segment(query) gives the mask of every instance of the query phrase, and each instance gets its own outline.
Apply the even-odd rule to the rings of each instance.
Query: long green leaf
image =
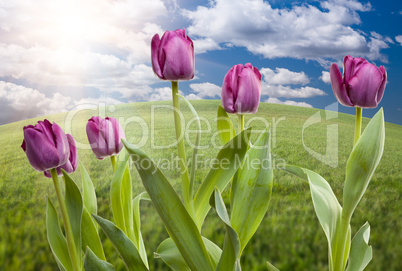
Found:
[[[216,269],[216,271],[223,271],[240,270],[240,263],[238,259],[240,255],[240,251],[241,247],[239,238],[237,233],[232,227],[230,223],[229,216],[219,190],[215,187],[214,193],[211,197],[210,202],[211,206],[215,209],[217,213],[220,218],[225,224],[226,232],[222,254],[220,260]]]
[[[372,176],[376,168],[379,163],[383,153],[384,147],[385,134],[384,117],[382,107],[370,121],[351,153],[347,162],[344,188],[343,195],[343,204],[345,216],[351,217],[356,207],[366,190]]]
[[[269,271],[279,271],[279,269],[277,268],[269,262],[267,260],[266,262],[268,270]]]
[[[226,143],[219,152],[210,170],[196,193],[194,200],[194,204],[196,215],[196,220],[198,228],[200,229],[207,214],[210,209],[209,200],[216,186],[220,191],[225,188],[239,167],[247,151],[249,144],[249,140],[251,132],[251,128],[249,128],[244,130],[238,135]]]
[[[92,250],[88,247],[86,250],[84,263],[84,267],[85,271],[114,271],[115,269],[113,265],[105,261],[98,258]]]
[[[160,258],[173,270],[178,271],[191,270],[184,259],[181,255],[180,252],[174,242],[171,238],[167,238],[160,244],[155,254],[155,258]],[[217,245],[208,239],[204,237],[202,237],[203,240],[212,261],[213,267],[216,268],[220,258],[222,251]]]
[[[285,170],[301,178],[309,183],[311,195],[315,211],[321,225],[327,238],[329,251],[328,250],[330,270],[332,270],[335,258],[337,247],[337,235],[340,228],[342,213],[342,208],[339,203],[330,186],[326,180],[318,174],[310,170],[294,166],[285,166]],[[346,249],[349,250],[350,242],[350,237],[346,245]],[[350,233],[350,226],[349,228],[349,235]]]
[[[268,209],[269,203],[271,196],[273,180],[273,171],[270,150],[270,136],[269,127],[267,127],[247,153],[237,173],[237,178],[234,179],[232,193],[233,197],[232,204],[231,218],[230,222],[234,230],[238,233],[241,245],[241,251],[242,251],[259,226]]]
[[[67,244],[65,237],[62,232],[59,222],[57,212],[50,199],[47,200],[46,219],[47,238],[51,249],[60,270],[65,271],[72,271],[73,269],[68,251]]]
[[[102,229],[106,235],[118,252],[128,270],[137,271],[149,270],[148,269],[145,264],[142,260],[136,247],[133,242],[129,239],[125,233],[114,224],[107,220],[95,215],[93,216]]]
[[[118,166],[117,170],[114,174],[113,179],[111,185],[111,190],[110,194],[111,200],[112,211],[115,223],[134,243],[135,241],[133,226],[132,198],[132,189],[131,178],[128,163],[129,155],[127,154],[122,162]]]
[[[146,154],[127,141],[123,140],[124,145],[133,158],[134,164],[142,180],[142,182],[152,201],[154,206],[162,220],[169,234],[176,244],[180,252],[187,263],[192,270],[200,270],[204,271],[213,270],[212,264],[197,227],[177,194],[169,182],[160,170]]]
[[[80,190],[75,183],[64,170],[62,170],[65,183],[65,200],[67,212],[72,230],[76,252],[77,257],[79,266],[82,266],[82,261],[81,250],[82,246],[81,233],[81,225],[83,209],[83,202]]]
[[[84,206],[88,211],[91,214],[97,214],[97,200],[95,191],[93,183],[88,173],[85,168],[81,163],[80,165],[80,169],[82,180],[83,196],[83,200]]]
[[[148,268],[148,261],[144,243],[141,232],[140,210],[139,206],[141,200],[151,200],[149,196],[146,192],[142,192],[142,193],[135,197],[132,202],[133,214],[133,224],[134,236],[135,238],[134,243],[139,251],[139,253],[141,257]]]
[[[355,235],[352,241],[350,254],[349,257],[349,262],[346,271],[360,271],[364,270],[367,265],[368,265],[372,258],[372,247],[368,245],[370,234],[370,226],[368,222],[366,222]]]
[[[217,129],[219,138],[222,145],[226,144],[229,141],[236,135],[236,131],[235,130],[232,122],[227,113],[221,105],[218,106],[217,117]]]
[[[91,252],[95,254],[100,260],[106,261],[106,260],[103,249],[102,244],[99,237],[96,223],[92,218],[88,210],[84,206],[81,225],[82,243],[82,250],[85,251],[88,246],[91,250]]]

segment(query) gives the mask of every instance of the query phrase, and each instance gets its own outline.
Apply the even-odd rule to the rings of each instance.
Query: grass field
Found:
[[[52,182],[40,173],[33,170],[20,146],[23,138],[23,126],[36,123],[41,117],[0,126],[0,270],[58,270],[46,240],[45,218],[46,198],[50,197],[53,202],[57,203]],[[264,262],[268,260],[282,270],[327,270],[327,242],[314,212],[307,184],[288,174],[275,169],[273,192],[269,209],[263,223],[244,251],[242,259],[243,270],[266,270]],[[400,198],[402,191],[402,126],[386,123],[386,137],[384,154],[364,197],[357,208],[352,221],[352,235],[368,220],[371,226],[370,244],[373,248],[373,259],[366,270],[402,270],[401,256],[402,252],[402,206]],[[246,116],[246,123],[252,117],[261,117],[250,124],[254,129],[264,129],[264,119],[275,124],[274,143],[272,153],[275,160],[305,167],[314,170],[327,179],[341,203],[345,164],[352,146],[354,127],[354,116],[339,113],[337,118],[327,120],[321,110],[322,121],[306,128],[303,136],[305,145],[319,153],[325,153],[327,125],[338,124],[338,165],[335,169],[316,159],[308,153],[302,143],[303,123],[319,110],[308,108],[262,103],[256,116]],[[159,150],[154,146],[166,146],[174,141],[173,117],[169,109],[160,107],[171,102],[126,104],[106,109],[106,115],[113,116],[125,124],[126,138],[137,144],[145,144],[142,149],[154,159],[168,159],[177,152],[174,146]],[[95,185],[98,199],[98,215],[112,220],[109,200],[109,185],[112,175],[110,160],[98,161],[90,149],[78,148],[79,159],[89,172]],[[169,270],[160,260],[152,257],[159,243],[168,236],[150,202],[141,206],[142,230],[152,270]],[[83,110],[76,113],[62,113],[46,117],[51,121],[55,121],[64,129],[71,127],[72,134],[79,143],[87,144],[85,125],[90,116],[100,114],[93,110]],[[191,101],[199,115],[205,119],[202,123],[203,131],[201,144],[210,145],[216,131],[216,112],[219,101]],[[225,229],[211,210],[202,234],[222,247]],[[106,237],[101,233],[107,259],[119,270],[125,270],[123,263]],[[169,170],[164,172],[176,189],[180,192],[179,171]],[[137,174],[133,168],[133,191],[135,196],[144,190]],[[219,150],[212,147],[198,151],[204,159],[213,158]],[[191,114],[183,102],[182,107],[186,121],[190,120]],[[198,185],[208,171],[204,169],[197,172]],[[72,176],[80,187],[80,174],[78,169]],[[187,145],[187,158],[191,157],[191,148]],[[368,123],[369,119],[363,119],[363,127]],[[139,117],[145,121],[140,126]],[[152,105],[159,105],[153,112]],[[189,128],[195,129],[194,122]],[[227,191],[223,196],[228,200]]]

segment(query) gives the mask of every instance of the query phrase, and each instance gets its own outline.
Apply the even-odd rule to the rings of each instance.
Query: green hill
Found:
[[[53,202],[57,203],[51,180],[33,170],[20,146],[23,138],[22,130],[25,125],[34,124],[45,116],[0,126],[0,270],[56,270],[57,268],[46,239],[45,218],[46,197],[50,197]],[[261,226],[244,251],[242,259],[243,270],[266,270],[264,262],[268,260],[282,270],[327,270],[327,242],[314,212],[307,184],[279,170],[275,170],[273,193],[269,210]],[[286,163],[302,166],[314,170],[328,180],[341,203],[345,164],[353,143],[354,116],[339,113],[335,118],[327,119],[323,110],[282,105],[262,103],[257,114],[246,116],[245,120],[254,130],[263,129],[267,121],[273,124],[273,138],[272,154],[277,164]],[[98,213],[104,217],[112,220],[109,201],[109,185],[112,174],[110,162],[97,160],[88,146],[85,130],[86,121],[92,116],[102,114],[115,117],[124,125],[127,139],[139,145],[156,161],[168,161],[177,151],[171,143],[175,141],[172,111],[164,106],[171,102],[146,103],[125,104],[106,108],[100,114],[96,108],[47,116],[46,118],[57,123],[67,132],[72,133],[78,143],[79,160],[88,170],[94,182],[98,198]],[[368,220],[371,226],[370,244],[373,248],[373,259],[366,270],[402,270],[400,258],[402,254],[401,226],[402,208],[400,197],[402,190],[402,126],[386,123],[386,137],[384,154],[364,197],[358,207],[352,220],[352,235]],[[141,208],[142,230],[152,270],[169,270],[161,261],[152,257],[159,243],[167,237],[162,224],[150,203],[145,203]],[[216,130],[216,112],[219,101],[200,100],[191,102],[202,119],[202,145],[208,147],[199,151],[199,159],[207,161],[216,155],[218,141],[214,134]],[[225,229],[211,210],[202,234],[222,246]],[[329,134],[338,140],[338,154],[331,157],[330,166],[312,156],[306,149],[323,154],[327,151],[327,127],[332,127]],[[106,237],[101,233],[107,259],[119,270],[124,270],[124,265]],[[176,188],[180,190],[178,169],[163,169]],[[133,168],[133,191],[135,196],[144,190],[136,173]],[[182,102],[183,114],[190,129],[195,129],[195,123],[191,123],[191,113]],[[309,121],[314,114],[321,114],[321,121],[308,126]],[[207,167],[197,173],[197,182],[201,181],[207,172]],[[78,169],[72,176],[80,187],[80,174]],[[191,157],[190,141],[186,141],[187,158]],[[368,123],[369,119],[363,119],[363,128]],[[190,133],[189,137],[192,141],[195,133]]]

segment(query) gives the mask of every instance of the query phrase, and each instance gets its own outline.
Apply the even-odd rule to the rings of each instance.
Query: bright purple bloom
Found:
[[[111,117],[107,117],[104,119],[98,116],[95,116],[89,119],[87,124],[86,129],[88,140],[91,146],[92,150],[97,158],[102,160],[107,157],[118,154],[123,146],[121,138],[125,139],[125,135],[123,130],[119,123],[115,118]]]
[[[45,171],[54,168],[56,168],[66,163],[69,157],[70,151],[69,145],[67,137],[61,128],[55,123],[51,124],[46,118],[44,121],[40,121],[34,126],[30,125],[23,127],[24,139],[21,146],[24,151],[25,152],[30,163],[33,168],[38,171]]]
[[[152,67],[154,72],[160,79],[173,81],[184,80],[189,80],[193,78],[195,70],[194,57],[194,46],[192,41],[186,34],[184,29],[179,29],[174,31],[166,31],[160,39],[158,34],[155,34],[152,39],[151,46],[151,51]]]
[[[58,167],[57,168],[57,175],[61,177],[62,173],[61,169],[65,170],[68,173],[72,173],[77,169],[78,163],[78,154],[75,141],[73,137],[69,134],[66,135],[68,140],[70,151],[69,158],[66,163]],[[51,175],[50,170],[46,170],[45,172],[44,170],[44,175],[49,178],[51,178]]]
[[[344,57],[343,66],[343,78],[337,64],[332,64],[330,68],[330,75],[332,88],[336,98],[342,105],[352,107],[375,108],[382,99],[387,79],[387,75],[383,65],[379,68],[362,58],[353,58],[349,55]]]
[[[236,113],[240,114],[251,113],[253,114],[257,112],[259,104],[261,92],[261,75],[258,69],[254,67],[249,63],[248,63],[243,66],[242,64],[235,65],[225,76],[222,87],[221,102],[224,109],[229,113]]]

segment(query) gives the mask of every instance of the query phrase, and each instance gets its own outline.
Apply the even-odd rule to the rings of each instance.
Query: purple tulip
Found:
[[[383,95],[387,79],[387,75],[383,65],[379,68],[362,58],[353,58],[349,55],[344,57],[343,68],[343,78],[337,64],[332,64],[330,70],[331,85],[336,98],[342,105],[352,107],[375,108],[381,100]]]
[[[78,154],[75,141],[73,137],[69,134],[66,134],[68,141],[70,150],[69,157],[69,158],[66,163],[58,167],[57,168],[57,175],[61,177],[62,173],[61,169],[63,169],[68,173],[72,173],[77,169],[78,163]],[[49,178],[51,178],[51,175],[50,170],[46,170],[45,172],[44,170],[44,175]]]
[[[160,39],[158,34],[155,34],[152,39],[151,46],[151,51],[152,67],[154,72],[160,79],[173,81],[184,80],[189,80],[193,78],[195,69],[194,58],[194,48],[192,40],[187,36],[184,29],[179,29],[174,31],[166,31]]]
[[[61,128],[55,123],[51,124],[46,118],[44,121],[40,121],[34,126],[30,125],[23,127],[24,139],[21,146],[24,151],[25,152],[30,163],[33,168],[38,171],[45,171],[54,168],[56,168],[66,163],[69,157],[70,151],[69,145],[67,137]]]
[[[257,112],[261,93],[261,75],[258,69],[254,67],[249,63],[245,64],[246,65],[239,64],[232,67],[226,75],[223,82],[221,98],[221,102],[224,109],[229,113],[236,113],[240,114],[251,113],[253,114]]]
[[[119,123],[115,118],[111,117],[107,117],[104,119],[98,116],[90,118],[87,124],[86,129],[88,140],[95,155],[98,159],[102,160],[107,157],[118,154],[123,146],[121,138],[125,139],[125,135],[123,130]]]

